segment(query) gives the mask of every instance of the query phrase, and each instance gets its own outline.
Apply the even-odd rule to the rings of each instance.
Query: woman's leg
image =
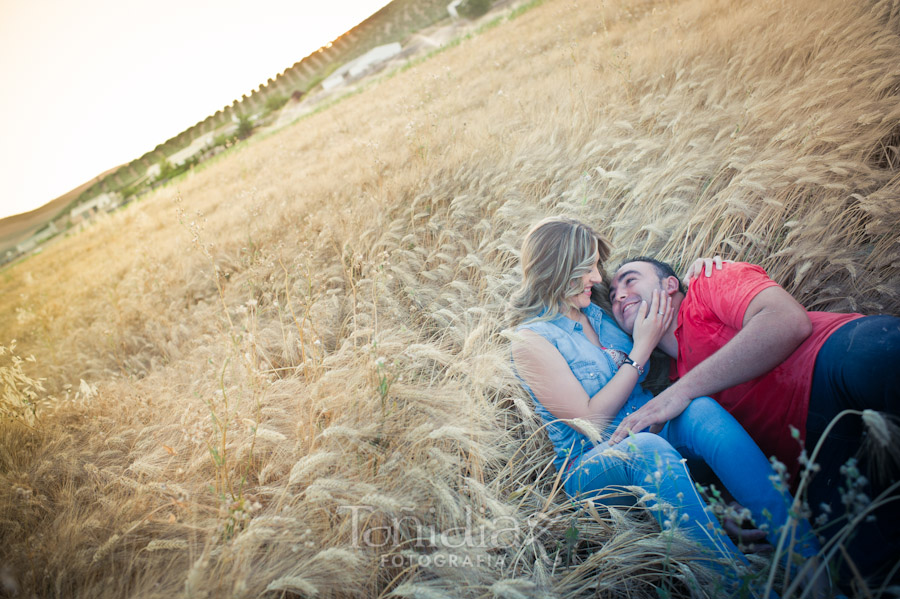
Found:
[[[765,456],[739,423],[712,398],[702,397],[694,400],[682,414],[668,423],[660,434],[686,457],[703,459],[715,473],[735,499],[750,511],[758,527],[772,531],[771,542],[776,545],[782,527],[788,520],[791,497]],[[794,534],[794,550],[807,558],[814,555],[820,550],[807,519],[799,519]]]
[[[724,532],[696,490],[681,456],[664,438],[650,433],[638,433],[614,446],[596,448],[585,454],[572,468],[565,482],[565,489],[570,496],[577,498],[600,497],[603,503],[617,503],[601,496],[615,493],[615,487],[638,486],[657,496],[663,502],[649,501],[648,506],[664,530],[678,524],[687,536],[712,553],[714,557],[723,557],[745,563],[745,558]]]

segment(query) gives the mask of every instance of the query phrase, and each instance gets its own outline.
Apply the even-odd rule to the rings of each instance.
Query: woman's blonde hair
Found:
[[[518,320],[533,319],[552,319],[568,310],[564,300],[582,292],[581,277],[591,271],[594,263],[594,252],[598,252],[600,265],[609,257],[610,249],[608,243],[588,225],[567,217],[549,217],[534,225],[524,238],[521,253],[522,279],[519,288],[514,292],[511,301]],[[601,267],[601,274],[605,275]]]

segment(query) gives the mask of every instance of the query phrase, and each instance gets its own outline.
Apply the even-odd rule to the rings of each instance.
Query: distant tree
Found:
[[[469,19],[475,19],[487,13],[493,3],[493,0],[465,0],[457,9],[458,13],[463,17]]]
[[[248,137],[252,134],[254,126],[248,114],[239,116],[238,125],[236,132],[237,139],[244,139]]]
[[[281,94],[268,97],[265,102],[265,106],[267,111],[271,112],[275,111],[279,109],[287,103],[288,97],[282,94]]]
[[[174,169],[173,165],[165,158],[159,163],[160,167],[160,171],[156,178],[159,182],[167,179],[173,174]]]

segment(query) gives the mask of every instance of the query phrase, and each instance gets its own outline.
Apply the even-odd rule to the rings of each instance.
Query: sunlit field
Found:
[[[633,253],[657,253],[681,266],[703,254],[757,262],[810,309],[900,314],[900,2],[889,0],[582,2],[549,0],[490,26],[453,46],[271,136],[251,139],[228,154],[0,274],[0,344],[36,361],[15,365],[2,355],[4,419],[0,439],[0,596],[77,597],[639,597],[716,595],[716,580],[677,536],[663,535],[648,514],[569,502],[551,465],[552,449],[510,367],[506,302],[517,283],[518,247],[528,226],[548,214],[569,214],[595,225],[614,245],[613,263]],[[38,402],[36,418],[20,401],[30,389]],[[766,576],[765,558],[752,563]]]

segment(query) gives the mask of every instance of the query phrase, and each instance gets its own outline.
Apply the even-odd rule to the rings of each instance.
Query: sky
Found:
[[[0,218],[33,210],[115,166],[129,162],[241,97],[355,26],[390,1],[382,0],[159,0],[0,0],[0,158]]]

